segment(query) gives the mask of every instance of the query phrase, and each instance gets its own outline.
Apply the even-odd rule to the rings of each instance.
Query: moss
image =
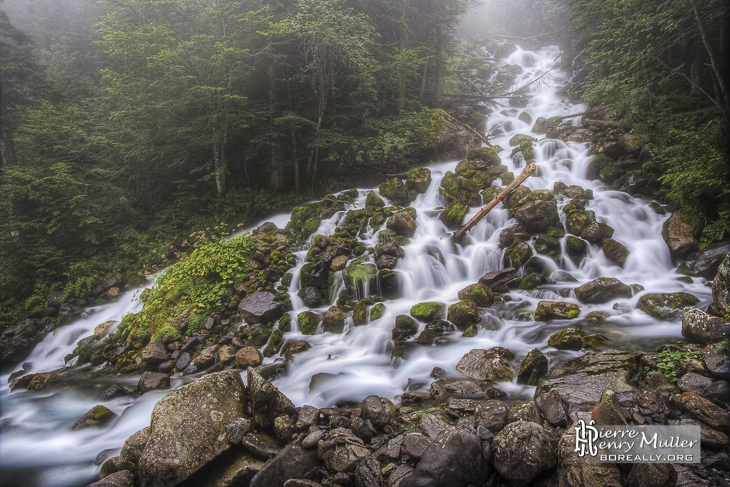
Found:
[[[571,309],[566,312],[566,318],[569,319],[573,319],[577,317],[580,313],[581,312],[577,309]]]
[[[410,310],[410,315],[419,321],[428,322],[443,318],[445,313],[446,308],[445,304],[437,302],[425,302],[414,305]]]
[[[494,297],[490,288],[480,283],[476,283],[463,289],[458,292],[458,298],[461,300],[466,300],[474,302],[480,307],[490,307],[494,302]]]
[[[478,336],[477,335],[477,328],[473,325],[471,325],[467,327],[467,329],[462,333],[462,337],[468,337],[466,338]]]
[[[400,179],[394,178],[379,185],[379,191],[381,195],[402,206],[405,206],[408,202],[408,198],[406,186]]]
[[[512,266],[516,267],[520,267],[523,265],[532,257],[533,253],[532,249],[527,243],[523,242],[518,242],[509,247],[505,255],[508,259]]]
[[[464,218],[469,209],[468,206],[457,202],[453,202],[438,216],[447,227],[455,229],[462,225],[464,221]]]
[[[477,306],[473,301],[464,300],[449,306],[447,319],[458,328],[464,330],[471,324],[476,324],[479,320],[479,316],[477,310]]]
[[[468,161],[476,160],[480,160],[489,164],[490,165],[499,165],[501,162],[501,160],[494,148],[486,147],[480,147],[478,148],[470,149],[467,154],[466,159]]]
[[[583,348],[597,348],[608,344],[608,338],[601,334],[593,334],[582,337],[581,341]]]
[[[532,118],[530,114],[526,112],[521,112],[519,116],[518,115],[518,120],[519,120],[526,124],[531,124],[533,119]]]
[[[538,140],[528,135],[522,134],[518,134],[509,139],[509,144],[512,148],[513,147],[519,146],[523,140],[534,142],[534,141]]]
[[[611,238],[606,238],[601,247],[608,260],[619,266],[623,266],[629,254],[629,250],[622,244]]]
[[[582,347],[582,339],[587,335],[584,331],[578,328],[573,327],[569,327],[551,335],[548,341],[548,345],[563,350],[580,350]]]
[[[284,332],[278,329],[272,330],[272,332],[268,343],[263,352],[264,357],[271,357],[277,354],[281,348],[284,342]]]
[[[593,211],[577,210],[572,210],[568,215],[566,225],[568,232],[579,237],[584,227],[596,221],[595,214]]]
[[[320,319],[318,315],[314,313],[309,311],[301,312],[297,317],[297,322],[299,326],[301,333],[308,335],[314,335],[316,331],[317,326],[319,325]]]
[[[366,300],[362,299],[355,304],[352,317],[353,323],[355,326],[359,326],[363,325],[367,323],[367,307]]]
[[[679,315],[683,307],[696,305],[700,300],[693,295],[685,292],[678,292],[676,293],[651,293],[643,295],[638,301],[637,306],[643,312],[659,319],[668,320],[676,319]]]
[[[406,181],[406,188],[409,192],[414,191],[417,193],[425,193],[428,187],[431,183],[431,171],[427,168],[413,168],[408,174]]]
[[[381,197],[374,192],[369,192],[366,198],[366,203],[365,203],[367,207],[377,207],[381,208],[385,206],[385,204]]]
[[[383,315],[385,310],[385,306],[381,303],[377,303],[379,304],[374,305],[371,310],[370,313],[370,318],[371,322],[374,321],[379,320]]]
[[[284,332],[290,332],[291,330],[291,323],[292,319],[290,314],[285,314],[280,320],[278,324],[278,329]]]
[[[535,160],[535,153],[532,141],[525,139],[519,143],[520,150],[522,153],[525,160],[529,163]]]

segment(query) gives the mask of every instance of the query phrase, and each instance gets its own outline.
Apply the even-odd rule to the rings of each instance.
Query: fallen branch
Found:
[[[473,217],[464,225],[452,235],[451,240],[454,244],[460,242],[463,235],[473,227],[495,207],[518,188],[528,177],[534,173],[537,167],[533,161],[524,169],[520,175],[501,192],[496,196]]]
[[[464,123],[457,120],[453,117],[447,113],[447,120],[453,123],[459,124],[465,127],[469,131],[480,138],[488,147],[493,147],[489,141],[485,136],[474,129],[467,124]]]

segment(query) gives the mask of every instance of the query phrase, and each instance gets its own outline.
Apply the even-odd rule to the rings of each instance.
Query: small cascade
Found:
[[[552,361],[575,356],[581,352],[559,351],[547,346],[549,335],[567,326],[567,320],[536,322],[532,314],[540,300],[566,301],[580,306],[582,317],[592,312],[604,312],[609,316],[601,325],[579,322],[586,332],[605,334],[611,347],[633,350],[681,337],[678,321],[660,321],[636,309],[635,304],[640,294],[685,291],[700,298],[699,308],[711,302],[710,291],[699,278],[692,284],[677,280],[672,260],[660,232],[667,215],[656,214],[648,202],[608,188],[601,182],[589,179],[589,145],[579,140],[566,142],[533,134],[530,120],[578,114],[586,110],[584,105],[570,103],[555,93],[568,81],[567,73],[552,70],[560,53],[555,45],[532,53],[518,48],[505,62],[523,68],[514,88],[527,84],[528,103],[523,109],[499,105],[489,117],[486,129],[497,127],[490,143],[505,149],[498,154],[507,171],[517,175],[526,165],[521,153],[511,157],[510,139],[521,134],[534,136],[535,159],[539,169],[523,185],[534,191],[576,186],[592,194],[584,209],[595,214],[595,222],[608,224],[614,231],[612,238],[629,252],[622,267],[614,263],[597,244],[588,243],[581,258],[570,258],[569,236],[557,236],[559,250],[554,258],[539,254],[536,239],[526,242],[551,280],[531,290],[511,289],[491,307],[479,309],[480,321],[473,336],[465,337],[460,330],[445,331],[434,345],[415,345],[415,337],[427,328],[422,321],[405,357],[392,356],[395,345],[392,332],[397,315],[409,315],[412,306],[424,302],[457,303],[459,290],[477,282],[484,274],[507,267],[508,252],[500,246],[500,234],[517,223],[508,210],[500,204],[471,230],[460,246],[450,243],[451,230],[438,217],[449,202],[438,189],[443,176],[454,170],[458,161],[430,165],[432,183],[409,205],[416,210],[416,227],[395,267],[400,297],[366,305],[367,325],[357,327],[347,312],[343,333],[325,333],[320,326],[314,335],[304,335],[296,319],[305,310],[323,316],[352,279],[356,291],[353,301],[384,292],[370,274],[377,264],[373,252],[350,258],[364,269],[345,278],[343,271],[334,272],[321,306],[309,309],[299,296],[300,276],[307,259],[308,245],[294,253],[298,264],[291,271],[291,330],[285,333],[285,341],[306,340],[312,348],[292,356],[287,362],[279,354],[266,358],[263,365],[280,364],[285,371],[272,382],[298,406],[326,407],[342,399],[360,400],[372,393],[397,400],[405,391],[428,391],[434,366],[456,375],[455,366],[468,351],[499,346],[509,349],[521,360],[532,348],[540,348]],[[3,376],[0,457],[5,465],[14,465],[11,474],[27,480],[24,485],[82,485],[98,472],[100,460],[117,455],[126,437],[148,424],[152,407],[167,391],[151,391],[136,399],[127,396],[103,403],[120,416],[103,429],[71,431],[70,426],[100,400],[103,390],[114,382],[133,388],[137,379],[95,376],[93,367],[80,367],[61,386],[35,391],[8,390],[8,376]],[[67,366],[63,361],[80,339],[92,334],[97,324],[121,317],[142,307],[132,290],[115,303],[88,309],[82,318],[51,333],[32,351],[27,372],[50,371]],[[602,304],[582,304],[576,298],[572,289],[599,277],[614,277],[637,288],[639,294]],[[323,220],[314,235],[333,235],[346,219],[346,210]],[[535,388],[511,382],[498,384],[512,398],[531,398]],[[364,248],[373,249],[380,243],[379,231],[367,225],[357,238]],[[375,192],[389,205],[396,205],[374,189],[362,188],[353,200],[355,208],[364,208],[368,193]],[[555,196],[562,225],[569,223],[564,208],[572,201],[568,196]],[[172,388],[197,377],[173,375]],[[282,228],[290,215],[277,215],[273,221]],[[381,316],[369,319],[374,306],[384,307]],[[469,208],[464,221],[468,221],[482,205]],[[564,119],[565,123],[579,124],[579,117]]]

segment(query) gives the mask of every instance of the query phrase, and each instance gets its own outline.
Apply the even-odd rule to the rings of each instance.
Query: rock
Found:
[[[443,303],[435,302],[425,302],[414,305],[410,310],[410,315],[417,320],[425,322],[430,322],[444,318],[446,307]]]
[[[381,197],[376,193],[371,191],[367,194],[366,201],[366,207],[371,207],[384,208],[385,204]]]
[[[426,449],[411,476],[404,479],[400,482],[400,487],[435,487],[439,486],[462,487],[481,485],[488,475],[489,468],[482,454],[481,441],[477,435],[470,431],[457,428],[448,428],[439,434],[435,439]]]
[[[367,420],[371,421],[374,426],[378,428],[382,428],[393,422],[397,414],[397,409],[393,403],[387,398],[381,398],[375,395],[372,395],[365,398],[362,402],[362,418],[367,421]]]
[[[628,383],[637,368],[634,356],[629,353],[612,350],[597,352],[590,352],[571,361],[568,369],[553,368],[548,375],[539,380],[535,393],[536,399],[543,394],[554,390],[558,392],[563,400],[575,409],[585,411],[591,410],[600,399],[601,395],[605,389],[609,388],[618,394],[620,404],[625,407],[632,405],[636,398],[635,388]]]
[[[730,312],[730,254],[728,254],[719,267],[712,286],[712,296],[715,304],[719,312],[726,315]]]
[[[222,345],[218,352],[219,362],[223,364],[228,364],[234,361],[236,357],[237,351],[234,346],[228,345]]]
[[[168,360],[170,356],[165,344],[162,340],[153,340],[143,349],[140,358],[146,363],[150,365],[158,365]]]
[[[298,292],[298,295],[302,300],[305,305],[311,308],[318,307],[321,303],[322,299],[319,290],[315,287],[310,286],[304,287]]]
[[[390,230],[394,231],[397,235],[409,238],[413,236],[416,230],[416,223],[414,219],[408,211],[400,211],[391,216],[387,221],[386,226]]]
[[[552,390],[536,397],[535,403],[542,416],[553,426],[558,427],[566,427],[569,423],[568,406],[562,398],[557,390]]]
[[[268,434],[252,431],[244,435],[241,440],[241,444],[246,450],[259,459],[266,460],[274,458],[281,452],[282,448],[274,438]]]
[[[281,350],[281,354],[288,360],[294,355],[307,351],[311,349],[311,344],[305,341],[301,340],[296,340],[284,344]]]
[[[479,307],[483,307],[485,308],[491,306],[494,302],[493,292],[485,285],[481,283],[477,283],[468,286],[458,292],[458,298],[463,301],[467,300],[475,303]]]
[[[682,307],[696,305],[699,301],[695,296],[685,292],[679,292],[675,293],[650,293],[642,296],[637,303],[637,308],[649,315],[662,320],[673,320],[679,318]]]
[[[473,302],[464,300],[451,305],[448,309],[447,319],[457,327],[462,330],[466,329],[469,325],[478,323],[480,318],[477,309],[477,305]]]
[[[76,430],[88,428],[98,428],[104,426],[118,416],[115,413],[103,405],[98,405],[93,407],[86,413],[72,426],[71,430]]]
[[[711,448],[726,448],[730,442],[730,440],[727,435],[708,426],[700,421],[692,419],[683,419],[681,420],[669,420],[670,424],[700,426],[701,430],[701,437],[700,435],[702,449]]]
[[[673,257],[677,259],[682,259],[697,249],[698,243],[694,236],[695,230],[690,224],[686,223],[682,220],[681,212],[677,211],[664,223],[662,235]]]
[[[724,259],[730,251],[730,243],[726,242],[721,242],[712,245],[706,249],[694,252],[688,256],[684,264],[679,267],[677,272],[691,276],[702,277],[708,280],[713,280],[718,272],[720,266]]]
[[[302,334],[309,335],[315,335],[316,329],[320,322],[320,318],[317,314],[310,311],[305,311],[298,314],[297,318],[297,322],[300,330]]]
[[[698,419],[712,428],[726,432],[730,432],[730,416],[727,411],[719,407],[707,399],[691,392],[685,392],[680,395],[678,400],[681,405],[697,417]]]
[[[584,457],[579,456],[580,451],[576,451],[576,429],[580,424],[576,422],[561,436],[558,445],[558,474],[560,487],[621,487],[621,473],[616,464],[593,462]]]
[[[98,336],[99,337],[103,336],[106,332],[116,321],[114,320],[109,320],[107,321],[102,323],[96,326],[94,330],[94,336]]]
[[[409,433],[403,436],[402,447],[403,453],[410,459],[419,460],[421,459],[426,449],[432,442],[430,438],[418,433]]]
[[[331,431],[325,440],[321,441],[317,448],[317,454],[325,463],[328,469],[335,472],[354,472],[360,462],[371,455],[370,451],[366,448],[361,440],[355,436],[350,430],[342,428],[338,428]]]
[[[517,278],[516,268],[511,267],[503,269],[490,272],[486,274],[479,279],[479,283],[483,284],[495,292],[508,292],[507,283]]]
[[[344,330],[345,318],[344,313],[338,306],[332,306],[327,311],[322,321],[323,332],[338,334]]]
[[[548,345],[556,348],[560,350],[580,350],[582,347],[582,339],[587,335],[584,331],[575,327],[569,327],[551,335],[548,341]]]
[[[482,426],[488,429],[494,434],[498,433],[510,422],[511,416],[510,410],[506,403],[500,400],[488,400],[480,404],[475,411],[475,425]]]
[[[531,233],[545,232],[549,226],[560,224],[560,218],[555,201],[531,201],[524,204],[515,214],[516,219]]]
[[[430,438],[435,439],[443,430],[453,427],[453,420],[441,409],[433,408],[428,410],[421,415],[420,428],[423,433]]]
[[[677,473],[673,465],[668,463],[638,463],[632,465],[631,471],[628,477],[628,487],[675,487],[677,480]]]
[[[87,487],[134,487],[135,485],[133,473],[127,470],[123,470],[111,474],[99,481],[88,485]]]
[[[582,229],[580,235],[581,238],[587,241],[595,244],[599,244],[608,238],[613,237],[614,229],[604,223],[592,222]]]
[[[284,305],[273,293],[262,291],[257,291],[252,294],[241,302],[237,308],[247,323],[251,324],[272,322],[278,320],[283,315],[284,309]]]
[[[623,267],[630,252],[624,245],[613,239],[608,238],[603,241],[603,243],[601,247],[607,259],[611,262],[621,267]]]
[[[260,428],[272,426],[276,417],[283,415],[295,410],[293,403],[274,386],[266,380],[253,369],[249,368],[247,372],[248,395],[251,408],[254,414],[253,418],[255,426]]]
[[[586,304],[602,304],[620,298],[630,298],[633,294],[631,287],[614,278],[601,277],[580,286],[574,289],[575,294],[578,300]]]
[[[391,180],[381,183],[378,188],[381,195],[401,206],[406,206],[408,203],[408,196],[405,184],[399,178],[393,178]]]
[[[711,375],[723,380],[730,381],[730,355],[728,351],[718,345],[711,345],[702,349],[703,359]]]
[[[468,161],[480,160],[481,161],[487,163],[488,166],[496,166],[501,163],[501,159],[497,153],[494,148],[488,147],[477,147],[469,150],[467,154],[465,159]]]
[[[439,219],[449,228],[456,229],[464,223],[464,219],[469,209],[469,206],[453,200],[439,215]]]
[[[577,318],[580,313],[580,309],[577,304],[566,302],[562,302],[542,300],[538,302],[537,308],[535,312],[535,321],[548,321],[554,319],[572,319]]]
[[[427,168],[413,168],[408,174],[406,181],[406,189],[409,191],[414,191],[417,193],[425,193],[430,185],[431,183],[431,171]]]
[[[558,461],[556,454],[558,438],[552,432],[535,423],[520,421],[507,425],[493,440],[494,456],[494,463],[498,471],[507,481],[516,486],[526,486],[540,473],[556,466]]]
[[[595,215],[593,211],[579,210],[571,210],[566,221],[566,227],[569,233],[578,236],[582,234],[583,229],[595,221]]]
[[[383,480],[380,466],[376,458],[372,454],[361,461],[358,465],[355,472],[355,485],[358,487],[381,487],[383,484]]]
[[[608,338],[601,334],[592,334],[581,337],[581,343],[583,348],[598,348],[604,346],[608,344]]]
[[[240,444],[243,438],[253,427],[251,420],[241,417],[243,418],[237,418],[230,422],[226,427],[226,437],[229,442],[235,444]]]
[[[119,397],[128,397],[133,394],[125,388],[117,384],[113,384],[113,385],[106,389],[101,399],[103,401],[107,401]]]
[[[140,378],[137,385],[137,389],[141,395],[153,389],[166,389],[170,387],[170,378],[166,373],[144,372]]]
[[[248,486],[252,478],[266,465],[263,461],[244,452],[240,452],[236,451],[222,457],[210,463],[196,473],[187,481],[183,485],[187,486],[204,487],[232,487],[244,485]]]
[[[714,317],[696,308],[687,307],[682,312],[682,335],[689,339],[690,341],[704,345],[720,342],[730,336],[730,323],[721,318]]]
[[[199,369],[204,369],[212,366],[215,362],[216,357],[218,348],[217,345],[214,345],[209,347],[204,348],[193,360],[194,365]]]
[[[618,401],[618,396],[610,389],[605,389],[602,394],[598,403],[592,411],[591,418],[598,426],[615,425],[627,425],[627,420],[626,415],[622,409]]]
[[[40,342],[45,335],[43,328],[37,321],[30,319],[24,319],[17,325],[8,327],[0,333],[0,363],[4,366],[15,366],[28,355],[36,344]]]
[[[139,468],[140,483],[144,487],[150,486],[159,487],[176,485],[189,477],[204,465],[228,449],[230,444],[225,440],[225,428],[231,421],[242,416],[245,400],[245,389],[237,371],[230,370],[211,374],[183,386],[167,395],[156,404],[152,414],[149,439],[140,459]]]
[[[521,364],[517,377],[517,384],[524,384],[533,386],[537,385],[539,378],[546,375],[548,372],[548,359],[539,349],[535,348],[529,352]]]
[[[311,450],[306,450],[297,445],[289,445],[262,468],[251,480],[250,487],[283,487],[287,480],[292,479],[302,479],[311,471],[320,465],[320,461],[315,451]]]
[[[395,321],[395,326],[392,331],[392,336],[393,340],[406,339],[410,338],[418,332],[418,324],[414,319],[406,315],[397,315]]]
[[[478,349],[472,350],[464,355],[456,367],[458,371],[469,377],[480,380],[489,380],[498,382],[505,381],[511,381],[514,375],[508,360],[515,356],[501,347],[496,347],[488,350]]]

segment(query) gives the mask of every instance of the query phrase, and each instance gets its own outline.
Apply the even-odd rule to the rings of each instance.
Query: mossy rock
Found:
[[[395,178],[379,184],[379,191],[381,195],[401,206],[406,206],[408,203],[408,196],[406,186],[400,179]]]
[[[519,146],[524,158],[528,163],[534,161],[535,161],[535,153],[532,141],[524,139],[520,142]]]
[[[431,171],[427,168],[413,168],[408,174],[406,181],[406,187],[407,191],[414,191],[417,193],[425,193],[430,185],[432,180],[431,177]]]
[[[559,226],[557,225],[547,227],[546,232],[547,235],[553,238],[559,238],[557,239],[564,237],[566,233],[564,228],[561,223]]]
[[[637,308],[649,315],[662,320],[674,320],[679,318],[684,307],[693,306],[699,303],[699,299],[693,295],[685,292],[677,292],[675,293],[650,293],[642,296],[637,303]]]
[[[501,177],[501,182],[504,186],[508,185],[514,181],[515,177],[514,173],[509,171],[501,174],[500,179]],[[489,200],[484,200],[487,201]]]
[[[372,287],[376,281],[378,269],[375,263],[367,262],[368,256],[362,256],[352,261],[346,270],[345,277],[345,282],[348,289],[353,295],[357,295],[358,291],[362,291],[367,283],[372,289]]]
[[[575,327],[569,327],[551,335],[548,341],[549,346],[562,350],[582,350],[582,339],[587,335],[584,331]]]
[[[465,331],[463,332],[461,336],[465,338],[468,338],[477,336],[478,332],[477,328],[473,325],[469,325]]]
[[[585,320],[595,323],[601,323],[610,317],[610,313],[603,311],[594,311],[589,313],[585,316]]]
[[[479,317],[476,303],[467,300],[463,300],[450,306],[449,305],[447,319],[457,327],[462,330],[465,330],[469,325],[478,323],[480,318]]]
[[[439,214],[439,219],[448,227],[454,229],[458,228],[464,223],[464,219],[469,209],[468,206],[457,202],[453,202]]]
[[[559,301],[553,301],[543,300],[538,303],[535,313],[535,321],[548,321],[554,319],[559,319],[563,320],[568,319],[574,319],[578,317],[580,313],[580,309],[577,304]]]
[[[320,317],[316,313],[309,311],[305,311],[298,314],[297,318],[297,322],[299,326],[301,333],[305,335],[315,335],[316,329],[320,322]]]
[[[366,207],[374,207],[381,208],[385,207],[385,203],[379,195],[372,191],[367,194],[366,200]]]
[[[518,268],[525,264],[533,255],[532,249],[526,242],[518,242],[507,249],[505,256],[505,266],[511,266]]]
[[[568,253],[571,259],[575,264],[579,263],[582,258],[584,258],[587,253],[588,246],[587,242],[577,237],[570,235],[566,239]]]
[[[519,116],[518,115],[518,120],[519,120],[528,125],[532,123],[532,117],[529,113],[525,112],[521,112]]]
[[[359,326],[367,324],[367,299],[361,299],[354,306],[352,318],[354,326]]]
[[[279,321],[277,326],[279,330],[283,331],[284,332],[290,332],[291,330],[291,323],[292,319],[290,314],[285,314]]]
[[[71,430],[76,430],[88,428],[98,428],[107,424],[117,417],[115,413],[105,406],[101,405],[97,405],[93,407],[86,413],[72,426]]]
[[[587,199],[577,198],[572,198],[570,202],[563,206],[562,211],[567,214],[575,210],[585,210],[588,203]]]
[[[516,380],[518,384],[523,384],[533,386],[537,386],[539,379],[548,374],[548,359],[539,349],[535,348],[529,352],[521,364]]]
[[[481,160],[489,165],[494,166],[501,164],[501,159],[498,155],[497,151],[493,148],[487,147],[480,147],[478,148],[474,148],[469,150],[466,157],[467,161],[477,160]]]
[[[374,321],[379,320],[383,316],[385,309],[385,305],[381,304],[383,303],[378,303],[373,306],[370,311],[370,318],[371,322]]]
[[[445,314],[446,308],[445,304],[438,302],[424,302],[414,305],[410,310],[410,315],[417,320],[425,322],[431,322],[435,320],[439,320],[443,318]]]
[[[392,331],[392,336],[393,340],[405,340],[410,338],[418,332],[418,324],[414,319],[406,315],[397,315],[395,321],[395,326]]]
[[[345,315],[342,309],[337,306],[332,306],[327,311],[322,321],[323,331],[336,334],[342,333],[344,329],[345,319]]]
[[[600,171],[598,179],[605,184],[610,185],[618,180],[625,172],[622,166],[617,162],[611,162],[603,167]]]
[[[465,300],[474,302],[477,306],[485,308],[491,306],[494,302],[494,296],[490,288],[481,283],[477,283],[467,286],[458,292],[458,298],[463,301]]]
[[[594,180],[599,179],[601,172],[603,168],[610,164],[612,164],[615,162],[610,158],[603,154],[596,154],[589,163],[588,171],[587,175],[589,179]]]
[[[618,266],[623,267],[630,252],[624,245],[611,238],[606,238],[601,247],[607,259]]]
[[[273,330],[269,339],[268,343],[263,352],[263,357],[271,357],[277,354],[281,348],[284,343],[284,332],[279,329]]]
[[[520,146],[521,142],[524,140],[528,141],[533,142],[537,141],[537,139],[528,135],[524,134],[516,134],[509,140],[509,144],[511,147],[515,147]]]
[[[539,116],[532,128],[532,133],[539,134],[545,134],[549,132],[554,132],[558,126],[562,122],[562,118],[558,116],[554,117],[551,117],[547,119]]]
[[[542,274],[533,272],[525,276],[520,282],[518,288],[522,290],[532,290],[545,283],[546,281],[545,277]]]
[[[577,210],[573,210],[568,215],[566,223],[567,231],[571,234],[578,236],[580,236],[583,229],[590,224],[596,221],[595,214],[593,211]]]
[[[598,348],[604,346],[608,344],[608,338],[601,334],[594,334],[590,335],[587,335],[581,338],[582,348]]]

